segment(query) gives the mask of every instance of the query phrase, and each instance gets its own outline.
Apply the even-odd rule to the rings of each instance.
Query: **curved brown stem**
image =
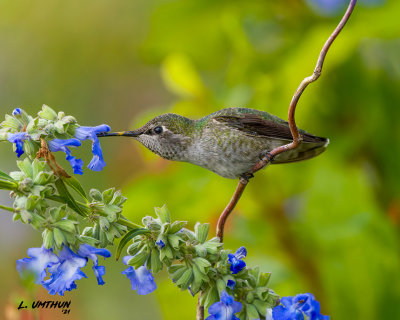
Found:
[[[270,151],[270,156],[273,157],[283,152],[294,149],[302,142],[302,138],[298,131],[295,120],[295,112],[297,104],[302,94],[308,85],[318,79],[321,74],[326,55],[332,44],[346,24],[356,4],[357,0],[351,0],[347,9],[343,17],[335,29],[325,43],[320,53],[316,66],[312,75],[306,78],[301,82],[294,95],[289,106],[288,113],[288,121],[293,139],[291,143],[278,147]],[[270,158],[264,157],[261,161],[254,166],[251,174],[265,167],[269,162]]]
[[[197,304],[197,307],[196,320],[204,320],[205,315],[204,314],[204,306],[201,305],[201,299],[202,293],[200,290]]]
[[[274,149],[254,166],[248,176],[265,167],[273,157],[281,153],[295,148],[299,146],[302,140],[302,138],[297,128],[295,120],[295,112],[297,104],[302,94],[308,85],[318,79],[321,74],[324,61],[327,53],[330,47],[341,31],[344,27],[354,9],[357,0],[351,0],[347,9],[343,17],[333,32],[325,43],[321,51],[315,68],[313,74],[302,81],[296,91],[290,103],[288,111],[288,121],[290,130],[293,138],[292,142]],[[224,229],[225,223],[238,202],[249,180],[241,178],[233,196],[227,206],[221,214],[218,221],[217,228],[217,236],[223,243]],[[204,320],[204,308],[200,303],[200,297],[199,299],[197,309],[197,320]]]
[[[238,202],[246,186],[247,186],[248,180],[243,178],[240,178],[238,185],[230,201],[220,216],[217,225],[217,230],[216,234],[217,236],[220,240],[220,242],[223,242],[224,228],[226,222],[230,214],[233,210]]]
[[[302,138],[298,131],[295,120],[295,112],[297,104],[302,94],[308,85],[318,79],[321,74],[323,65],[327,52],[332,44],[346,24],[356,4],[357,0],[351,0],[347,9],[343,17],[333,32],[325,43],[321,51],[315,68],[313,74],[302,81],[296,91],[290,103],[288,111],[288,121],[293,139],[291,143],[278,147],[274,149],[254,166],[249,174],[251,175],[257,171],[265,167],[273,157],[281,153],[295,148],[299,146],[302,140]],[[247,183],[245,185],[241,179],[232,198],[227,206],[220,216],[217,227],[217,235],[222,243],[224,231],[224,226],[227,219],[239,200]]]
[[[70,178],[70,177],[66,171],[57,163],[54,156],[49,149],[48,146],[47,142],[42,138],[41,139],[41,147],[37,153],[36,157],[38,158],[38,159],[43,157],[56,176]]]

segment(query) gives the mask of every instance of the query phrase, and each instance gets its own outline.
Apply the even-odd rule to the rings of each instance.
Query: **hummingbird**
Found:
[[[132,137],[154,153],[168,160],[187,162],[194,164],[209,170],[223,177],[233,179],[246,176],[257,163],[274,148],[290,143],[292,139],[291,131],[287,122],[267,112],[246,108],[225,108],[197,120],[193,120],[177,114],[168,113],[157,116],[139,128],[129,131],[97,134],[99,137],[110,136],[119,136]],[[299,130],[303,142],[296,148],[277,155],[269,162],[273,164],[289,163],[304,160],[315,157],[324,151],[330,140],[310,134],[303,130]]]

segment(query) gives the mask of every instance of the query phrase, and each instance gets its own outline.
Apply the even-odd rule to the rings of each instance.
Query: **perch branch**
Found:
[[[316,66],[312,75],[306,78],[301,82],[294,95],[289,106],[288,115],[288,120],[289,126],[293,139],[291,143],[278,147],[272,150],[266,155],[254,166],[249,174],[252,174],[265,167],[271,160],[275,156],[283,152],[294,149],[301,144],[302,138],[298,131],[295,120],[295,112],[297,104],[302,94],[308,85],[318,79],[321,74],[324,61],[327,53],[331,45],[344,27],[354,9],[357,0],[351,0],[347,9],[343,17],[333,32],[325,43],[320,53]],[[236,190],[232,198],[227,206],[220,216],[217,227],[217,235],[222,242],[224,231],[224,226],[227,219],[239,200],[246,185],[240,180]]]
[[[227,206],[221,214],[218,221],[217,226],[217,236],[220,240],[220,242],[223,242],[224,227],[227,220],[231,212],[232,212],[240,198],[246,186],[247,186],[248,180],[240,177],[238,185],[230,201]]]
[[[197,304],[197,307],[196,320],[204,320],[204,306],[201,305],[201,299],[202,293],[200,290]]]
[[[288,121],[293,140],[291,143],[278,147],[272,150],[266,155],[254,166],[249,174],[250,176],[270,163],[271,159],[277,155],[283,152],[294,149],[301,144],[302,138],[297,128],[295,120],[295,112],[297,104],[302,94],[308,85],[318,79],[321,74],[324,61],[327,53],[330,47],[341,31],[349,19],[352,12],[356,4],[357,0],[351,0],[345,13],[338,25],[325,43],[321,51],[315,68],[313,74],[302,81],[296,91],[290,103],[288,111]],[[218,221],[217,228],[217,235],[222,243],[223,240],[224,230],[225,224],[230,214],[233,210],[238,202],[246,186],[248,181],[241,178],[233,196],[227,206],[221,214]],[[199,300],[197,310],[197,320],[204,320],[204,307],[200,305],[200,298]]]

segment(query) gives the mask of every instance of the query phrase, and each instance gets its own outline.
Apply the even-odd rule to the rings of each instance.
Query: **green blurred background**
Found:
[[[300,81],[311,73],[322,45],[339,20],[340,12],[323,15],[306,1],[164,0],[10,1],[0,0],[0,109],[3,114],[18,106],[35,115],[43,103],[77,117],[81,125],[109,124],[115,131],[132,128],[161,113],[173,112],[197,119],[224,107],[248,107],[264,110],[286,119],[288,104]],[[321,301],[323,312],[335,319],[400,319],[400,261],[399,257],[400,193],[400,45],[399,0],[389,0],[381,6],[359,5],[345,29],[328,54],[321,78],[307,89],[298,106],[297,119],[298,126],[312,133],[330,138],[331,144],[324,154],[312,160],[288,165],[273,166],[255,175],[226,228],[225,247],[234,250],[244,244],[248,249],[247,263],[272,272],[271,287],[282,296],[311,291]],[[194,165],[164,161],[129,139],[102,140],[107,166],[101,174],[86,170],[81,179],[85,187],[106,188],[112,186],[120,187],[129,199],[124,213],[135,221],[153,213],[153,207],[167,204],[174,218],[188,220],[191,227],[196,221],[210,222],[214,230],[217,219],[236,187],[236,181],[225,179]],[[98,287],[91,270],[87,269],[88,278],[77,282],[78,290],[66,293],[65,297],[51,296],[39,287],[37,300],[72,300],[71,313],[63,316],[59,311],[43,313],[41,319],[194,319],[196,299],[172,286],[165,272],[156,276],[158,289],[150,296],[139,296],[130,289],[129,281],[120,274],[124,267],[121,262],[107,261],[106,285]],[[15,268],[15,260],[26,256],[26,248],[41,246],[41,236],[20,223],[12,223],[10,214],[2,210],[0,214],[0,319],[32,319],[27,313],[15,310],[22,299],[33,299],[22,284]],[[15,157],[9,143],[2,143],[0,164],[3,171],[16,170]],[[0,202],[10,204],[7,192],[1,192]],[[79,152],[87,164],[90,158],[89,150]]]

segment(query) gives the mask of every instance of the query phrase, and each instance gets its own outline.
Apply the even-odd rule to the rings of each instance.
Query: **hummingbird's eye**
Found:
[[[163,132],[163,128],[160,126],[158,126],[153,129],[154,131],[154,133],[159,134],[161,134]]]

